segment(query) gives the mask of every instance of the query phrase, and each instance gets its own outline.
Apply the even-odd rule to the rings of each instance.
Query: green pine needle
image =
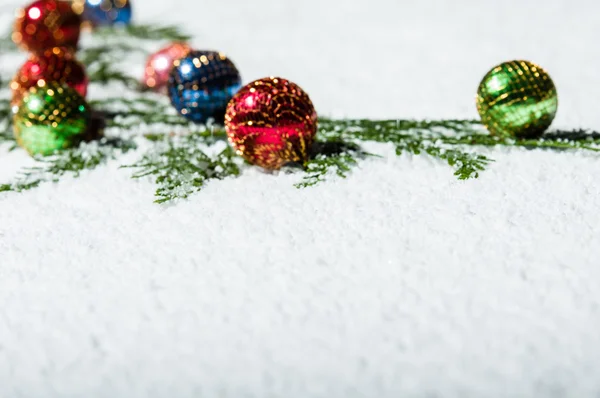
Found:
[[[162,124],[172,126],[190,126],[190,122],[177,113],[166,98],[157,99],[150,97],[140,97],[135,99],[117,98],[111,98],[103,100],[90,102],[91,106],[96,109],[101,109],[110,116],[107,120],[107,126],[127,130],[142,125],[149,125]]]
[[[333,172],[339,177],[346,178],[353,167],[357,166],[357,162],[352,153],[342,153],[328,156],[318,154],[315,158],[310,160],[306,166],[304,177],[300,183],[294,184],[298,188],[305,188],[314,186],[326,180],[327,176]]]
[[[105,163],[110,159],[115,159],[119,154],[128,152],[130,150],[135,149],[135,144],[131,141],[127,141],[119,139],[110,139],[105,138],[89,143],[82,143],[79,147],[58,152],[50,156],[41,157],[36,157],[37,165],[33,167],[24,168],[13,182],[4,184],[0,184],[0,192],[21,192],[37,187],[42,183],[47,182],[58,182],[60,178],[66,175],[70,175],[74,177],[79,177],[84,170],[91,170]]]
[[[204,130],[184,136],[176,137],[151,135],[154,146],[136,163],[122,167],[136,169],[133,178],[153,177],[158,187],[155,193],[157,203],[164,203],[186,198],[199,191],[211,180],[220,180],[232,176],[236,176],[240,174],[239,161],[232,148],[228,146],[215,154],[208,154],[201,149],[223,139],[223,134],[219,132],[215,133]]]
[[[172,26],[135,25],[128,25],[124,27],[119,26],[111,27],[101,27],[94,32],[95,36],[109,38],[121,37],[129,39],[133,38],[145,40],[158,41],[189,41],[192,37],[184,33],[178,27]]]
[[[13,42],[12,37],[12,32],[9,31],[9,32],[4,35],[3,36],[0,40],[0,52],[4,53],[8,53],[17,51],[17,47],[15,43]]]
[[[311,158],[305,166],[305,173],[301,182],[294,185],[298,188],[305,188],[314,186],[326,180],[328,176],[333,175],[342,178],[346,178],[354,167],[358,164],[357,160],[370,156],[377,156],[372,154],[365,152],[357,144],[349,143],[339,140],[334,139],[327,141],[319,141],[315,144],[313,153]]]
[[[7,142],[14,143],[14,137],[12,133],[12,113],[9,100],[0,99],[0,144]]]
[[[395,146],[397,154],[410,153],[416,155],[424,153],[444,161],[455,169],[455,175],[461,180],[479,177],[479,174],[492,160],[483,155],[472,154],[457,148],[449,147],[446,139],[449,135],[458,133],[474,135],[488,135],[481,131],[480,125],[477,121],[467,120],[452,120],[430,121],[400,120],[375,121],[369,120],[348,120],[344,121],[322,120],[320,124],[320,134],[331,139],[346,140],[350,142],[370,141],[384,143],[390,143]]]

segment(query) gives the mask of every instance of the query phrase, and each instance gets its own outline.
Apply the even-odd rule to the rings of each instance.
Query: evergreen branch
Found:
[[[424,150],[431,156],[446,161],[449,165],[455,169],[454,175],[458,177],[459,180],[464,180],[479,177],[479,172],[485,170],[486,166],[493,160],[485,156],[466,152],[456,149],[446,149],[435,146],[429,146]]]
[[[572,131],[559,131],[549,132],[539,139],[514,139],[494,136],[487,134],[464,134],[455,136],[443,137],[442,139],[446,144],[451,145],[486,146],[503,146],[524,147],[530,149],[574,150],[580,149],[596,152],[600,151],[600,133],[581,130],[574,130]]]
[[[1,39],[0,37],[0,52],[7,53],[14,52],[18,50],[17,46],[12,39],[12,33],[10,30],[9,32],[5,34]]]
[[[330,141],[317,141],[314,146],[314,152],[311,158],[305,166],[305,174],[301,182],[294,185],[298,188],[305,188],[313,186],[325,181],[328,176],[334,174],[342,178],[346,178],[353,167],[358,165],[357,159],[375,155],[363,151],[357,144],[349,143],[337,140]]]
[[[136,79],[115,68],[110,62],[103,62],[94,64],[88,68],[88,74],[90,82],[97,83],[103,85],[107,85],[113,82],[119,82],[130,88],[135,89],[139,88],[140,84]]]
[[[102,100],[92,101],[91,104],[95,109],[105,112],[108,117],[107,126],[124,129],[126,130],[141,125],[145,125],[162,124],[174,126],[191,126],[190,122],[175,112],[173,108],[168,101],[163,98],[155,99],[150,97],[146,98],[141,97],[136,99],[116,98],[111,98]]]
[[[57,152],[53,155],[44,157],[35,157],[38,165],[33,167],[24,168],[13,182],[5,184],[0,184],[0,192],[20,192],[32,189],[45,182],[57,182],[65,175],[70,174],[74,177],[79,177],[84,170],[91,170],[105,163],[110,159],[114,159],[118,153],[125,153],[135,148],[134,142],[117,139],[111,139],[103,138],[101,140],[89,143],[82,143],[79,147],[72,149]]]
[[[333,171],[338,177],[346,178],[352,167],[356,166],[357,162],[352,153],[342,153],[330,156],[320,155],[316,156],[314,159],[310,160],[306,166],[305,174],[301,182],[294,185],[298,188],[305,188],[313,186],[325,181],[327,176]]]
[[[158,187],[155,193],[156,198],[155,202],[160,204],[179,199],[184,199],[201,190],[209,180],[220,180],[232,176],[236,176],[240,174],[239,162],[232,148],[227,146],[215,155],[211,156],[203,151],[200,147],[210,142],[211,133],[205,130],[181,137],[165,137],[163,141],[158,141],[139,161],[134,164],[122,167],[138,170],[131,177],[136,178],[153,177]]]
[[[449,148],[444,138],[453,133],[470,134],[475,137],[480,126],[479,122],[470,120],[451,120],[429,121],[401,120],[387,120],[381,121],[359,120],[336,121],[325,119],[320,122],[320,134],[331,139],[343,140],[350,142],[370,141],[394,144],[398,156],[406,152],[418,155],[424,153],[444,161],[455,169],[455,175],[460,179],[477,178],[479,174],[492,160],[485,156],[472,154],[456,148]]]
[[[122,36],[139,39],[156,41],[157,40],[180,41],[187,41],[191,39],[191,36],[180,31],[179,27],[173,26],[168,26],[160,27],[149,25],[127,25],[125,26],[115,26],[98,28],[94,33],[98,36],[108,38],[112,38]]]
[[[147,54],[147,51],[139,46],[134,46],[121,42],[120,43],[104,44],[82,49],[78,52],[77,56],[80,61],[88,67],[96,63],[104,61],[119,61],[123,59],[123,55],[132,54],[132,53]]]
[[[12,112],[9,100],[0,99],[0,144],[7,142],[14,143],[14,137],[12,133]]]
[[[538,139],[514,139],[493,136],[486,132],[478,121],[468,120],[415,121],[411,120],[385,120],[381,121],[363,120],[354,120],[338,121],[323,119],[320,123],[319,136],[353,142],[370,141],[394,144],[398,155],[407,152],[417,155],[424,153],[444,161],[455,168],[455,175],[460,179],[477,178],[486,167],[493,160],[486,156],[466,152],[460,149],[469,146],[505,146],[560,150],[577,150],[600,151],[600,133],[588,132],[583,130],[550,132]]]

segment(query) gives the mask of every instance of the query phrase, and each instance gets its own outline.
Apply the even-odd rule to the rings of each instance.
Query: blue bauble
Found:
[[[126,25],[131,23],[132,17],[132,9],[130,0],[78,0],[81,1],[85,1],[83,12],[83,16],[84,20],[88,21],[95,26]]]
[[[219,122],[223,122],[226,108],[230,100],[241,87],[241,78],[239,72],[231,60],[221,53],[210,51],[192,51],[185,57],[176,61],[169,77],[168,90],[171,102],[178,112],[191,121],[198,123],[205,123],[208,119],[212,118]]]

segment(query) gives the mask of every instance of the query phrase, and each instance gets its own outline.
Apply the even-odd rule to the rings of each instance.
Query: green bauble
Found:
[[[546,71],[536,64],[526,61],[510,61],[493,68],[483,79],[478,89],[477,98],[477,107],[483,123],[491,133],[495,135],[522,138],[532,138],[541,136],[551,124],[555,116],[558,105],[558,99],[555,85]]]
[[[14,123],[15,137],[19,145],[33,155],[49,155],[58,150],[68,148],[79,142],[86,131],[90,118],[90,108],[84,99],[73,89],[56,82],[47,82],[42,85],[31,88],[22,100],[14,114]]]

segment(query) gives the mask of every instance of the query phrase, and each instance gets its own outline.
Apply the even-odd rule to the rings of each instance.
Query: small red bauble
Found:
[[[174,43],[153,54],[149,57],[146,65],[143,83],[147,88],[152,90],[166,93],[166,91],[169,75],[173,67],[174,62],[188,55],[188,53],[192,50],[190,46],[184,43]]]
[[[25,63],[14,78],[10,86],[13,94],[12,103],[14,105],[19,103],[21,99],[28,91],[32,87],[42,84],[40,81],[49,82],[55,81],[62,84],[65,84],[75,89],[82,97],[86,96],[89,82],[85,72],[84,66],[75,59],[71,52],[64,48],[56,47],[46,50],[43,54],[37,55],[33,54]]]
[[[36,53],[41,53],[49,48],[58,47],[65,47],[75,50],[78,44],[80,34],[81,16],[74,11],[70,2],[59,0],[37,0],[26,7],[17,11],[17,19],[12,37],[14,42],[18,45],[29,51]]]
[[[225,123],[228,137],[230,142],[237,152],[249,162],[267,169],[278,169],[288,163],[300,163],[304,164],[309,160],[310,152],[317,129],[317,115],[314,107],[309,97],[299,86],[285,79],[271,77],[255,81],[242,88],[229,103],[226,114]]]

